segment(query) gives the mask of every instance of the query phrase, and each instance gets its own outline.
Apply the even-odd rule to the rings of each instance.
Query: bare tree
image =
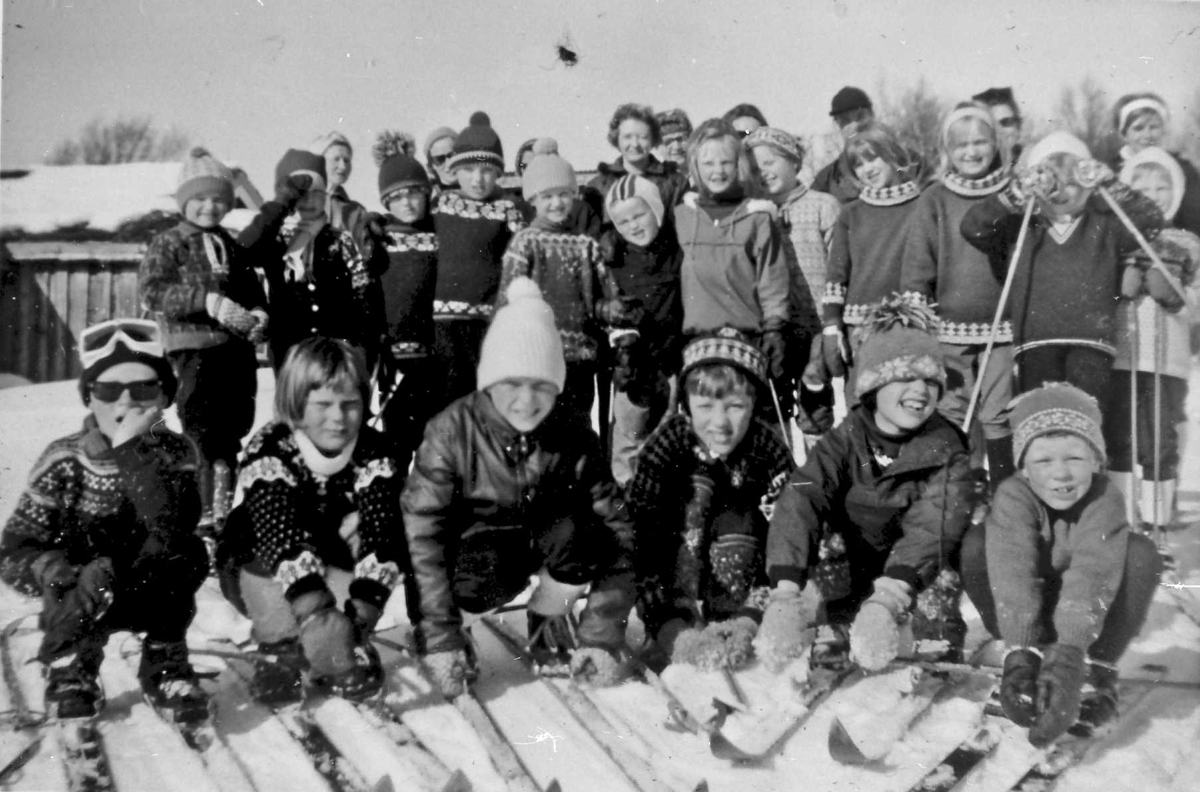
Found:
[[[878,86],[876,102],[876,115],[886,124],[895,130],[904,144],[920,154],[928,172],[938,163],[940,144],[939,140],[941,123],[950,105],[935,93],[925,78],[921,77],[916,84],[901,91],[894,98],[882,78]]]
[[[188,136],[174,127],[166,130],[155,129],[149,116],[121,117],[111,121],[98,117],[87,125],[76,139],[64,140],[57,144],[46,157],[47,164],[56,165],[83,164],[113,164],[144,161],[168,161],[176,159],[189,147]]]
[[[1113,100],[1103,86],[1089,74],[1076,86],[1067,86],[1063,88],[1057,105],[1052,114],[1051,125],[1071,132],[1085,143],[1095,158],[1105,161],[1113,160],[1120,144],[1112,129],[1111,108]]]

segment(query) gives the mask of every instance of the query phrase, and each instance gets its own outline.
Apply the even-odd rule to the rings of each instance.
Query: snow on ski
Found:
[[[838,703],[829,731],[828,744],[830,756],[842,764],[863,765],[883,759],[917,717],[924,713],[939,693],[951,684],[950,679],[913,667],[870,674],[857,670],[856,677],[843,685],[844,695]]]

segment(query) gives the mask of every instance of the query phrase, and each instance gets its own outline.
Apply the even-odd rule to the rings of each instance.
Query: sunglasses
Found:
[[[113,353],[119,342],[132,351],[162,358],[164,351],[160,329],[156,322],[150,320],[134,319],[114,319],[97,324],[82,330],[79,339],[79,350],[82,366],[86,369]]]
[[[90,392],[93,398],[100,402],[111,403],[118,401],[124,392],[128,391],[132,400],[137,401],[149,401],[157,399],[163,393],[161,381],[156,379],[130,382],[110,381],[99,381],[91,383]]]
[[[996,123],[1001,127],[1006,128],[1011,128],[1019,125],[1019,119],[1011,116],[1004,118],[996,119]]]
[[[444,164],[453,157],[453,153],[445,153],[447,154],[431,155],[430,159],[434,166],[440,166]]]

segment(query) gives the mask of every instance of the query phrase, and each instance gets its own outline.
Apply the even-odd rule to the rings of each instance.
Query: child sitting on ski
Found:
[[[230,516],[219,551],[222,590],[251,621],[260,652],[278,657],[277,663],[261,665],[252,684],[254,695],[266,703],[283,703],[301,698],[303,668],[313,688],[349,698],[363,698],[378,691],[382,683],[381,662],[367,640],[408,562],[399,525],[399,496],[403,477],[394,460],[389,442],[362,422],[369,392],[369,372],[362,352],[346,340],[315,336],[293,345],[282,365],[276,386],[275,417],[249,441],[238,475],[238,502]]]
[[[943,642],[931,646],[952,658],[961,648],[966,628],[958,610],[961,593],[955,553],[970,520],[972,487],[965,438],[957,428],[935,411],[946,382],[942,348],[933,331],[937,323],[931,312],[894,295],[866,315],[859,342],[853,385],[859,404],[815,445],[807,462],[793,474],[771,517],[765,568],[774,587],[755,643],[756,651],[769,665],[780,665],[803,653],[812,637],[808,629],[827,622],[835,632],[834,656],[842,656],[848,631],[850,658],[866,670],[880,669],[899,655],[900,623],[911,616],[914,641]]]
[[[197,473],[201,457],[192,441],[163,427],[163,412],[176,394],[177,381],[164,352],[159,326],[151,321],[119,318],[84,329],[79,340],[81,362],[80,393],[90,411],[80,431],[53,442],[41,455],[0,539],[0,579],[23,594],[42,597],[40,628],[45,632],[37,658],[46,666],[45,704],[48,715],[60,718],[93,718],[105,707],[98,675],[109,634],[119,630],[145,631],[138,675],[147,702],[172,722],[194,724],[208,719],[208,698],[189,663],[185,634],[196,612],[194,595],[208,574],[208,553],[196,532],[201,510]]]
[[[539,581],[527,604],[531,656],[549,674],[590,662],[601,677],[620,672],[615,661],[625,650],[625,625],[634,601],[629,556],[630,530],[594,431],[573,417],[561,414],[554,404],[567,376],[561,341],[552,312],[532,280],[519,276],[508,286],[505,305],[497,310],[481,347],[476,391],[457,400],[430,421],[400,501],[414,570],[413,621],[418,652],[441,692],[449,698],[463,694],[477,672],[461,613],[480,614],[500,606],[520,595],[534,575]],[[575,635],[582,650],[573,654],[568,615],[591,583],[591,589]]]
[[[766,390],[767,364],[764,354],[738,330],[727,328],[696,337],[684,349],[680,380],[687,410],[666,419],[651,435],[642,450],[627,494],[635,525],[640,614],[661,658],[707,667],[735,667],[749,659],[754,622],[736,617],[757,617],[765,600],[767,582],[762,559],[770,513],[793,466],[790,452],[775,429],[753,415]]]
[[[968,593],[989,632],[1010,647],[1005,660],[999,695],[1005,714],[1020,726],[1030,726],[1029,741],[1038,747],[1050,744],[1081,717],[1097,726],[1117,715],[1117,662],[1143,625],[1157,585],[1162,561],[1152,541],[1130,530],[1121,493],[1103,470],[1105,455],[1101,412],[1094,398],[1068,383],[1050,383],[1020,396],[1011,405],[1015,459],[1019,472],[1000,484],[985,524],[971,528],[962,545],[962,566]]]

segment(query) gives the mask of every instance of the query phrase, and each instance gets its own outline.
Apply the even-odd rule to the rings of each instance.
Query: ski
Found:
[[[991,721],[991,716],[985,716],[985,722],[968,738],[958,745],[916,783],[910,788],[910,792],[949,792],[970,774],[972,770],[992,754],[1001,739],[1001,733]]]

